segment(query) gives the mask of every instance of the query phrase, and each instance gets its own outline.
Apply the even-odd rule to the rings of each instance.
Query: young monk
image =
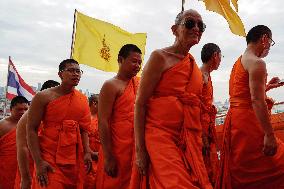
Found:
[[[134,104],[138,82],[136,75],[140,70],[142,61],[141,56],[141,50],[136,45],[130,44],[125,44],[120,50],[118,56],[119,69],[117,75],[103,84],[99,97],[98,115],[99,121],[99,133],[102,147],[99,153],[99,157],[97,175],[97,181],[96,185],[97,189],[112,189],[116,188],[123,189],[128,189],[131,175],[132,157],[133,156],[134,142],[133,134]]]
[[[17,163],[16,140],[16,126],[19,120],[22,116],[28,109],[29,105],[29,101],[25,97],[21,96],[17,96],[12,99],[10,107],[11,115],[1,120],[0,121],[0,189],[14,189],[15,178],[17,169]]]
[[[188,10],[178,14],[175,23],[171,29],[176,38],[174,44],[168,47],[156,50],[152,53],[143,71],[139,88],[135,104],[135,124],[136,164],[141,174],[149,176],[150,189],[183,189],[188,188],[195,189],[199,188],[206,189],[212,189],[203,160],[202,153],[202,128],[200,120],[200,107],[203,83],[202,74],[195,62],[194,58],[189,52],[192,46],[198,44],[205,29],[205,26],[199,13],[194,10]],[[134,170],[131,182],[131,188],[138,188]],[[148,160],[148,153],[150,159]]]
[[[201,53],[201,59],[203,63],[200,69],[202,73],[203,79],[202,101],[201,118],[201,122],[203,130],[202,136],[203,144],[203,151],[202,149],[203,158],[207,171],[209,179],[213,186],[215,185],[216,179],[218,167],[217,146],[216,148],[217,143],[217,139],[215,125],[215,120],[217,111],[215,106],[213,104],[213,87],[211,77],[211,72],[218,69],[220,64],[222,55],[219,46],[213,43],[208,43],[203,46]]]
[[[92,169],[89,174],[86,174],[84,180],[84,189],[94,189],[96,184],[97,160],[98,162],[98,152],[100,147],[100,143],[98,129],[98,120],[97,116],[98,108],[98,95],[96,94],[89,96],[89,104],[91,115],[92,120],[91,127],[89,135],[89,143],[91,151],[92,159]]]
[[[247,47],[244,53],[235,63],[231,73],[229,86],[230,102],[230,109],[227,115],[224,125],[224,137],[223,146],[221,154],[221,168],[219,177],[216,186],[217,189],[279,189],[284,188],[284,145],[280,140],[276,138],[271,125],[268,107],[266,101],[266,91],[276,87],[283,86],[283,84],[279,84],[279,78],[275,77],[266,86],[267,73],[266,64],[262,58],[267,56],[271,47],[274,43],[271,30],[267,26],[259,25],[252,28],[248,33],[246,37]]]
[[[26,134],[27,115],[28,111],[21,117],[17,124],[16,135],[17,155],[18,166],[19,168],[17,171],[15,182],[15,186],[14,189],[30,189],[31,185],[33,171],[34,166],[34,162],[33,162],[27,145]],[[60,83],[57,82],[52,80],[47,80],[49,81],[44,82],[42,86],[41,91],[52,87],[58,86]]]
[[[72,59],[68,59],[61,62],[59,66],[59,70],[58,74],[61,80],[61,84],[59,86],[42,91],[36,94],[32,101],[28,114],[27,125],[27,142],[35,164],[36,172],[33,176],[33,188],[37,189],[43,187],[50,189],[74,189],[83,188],[83,183],[84,159],[89,171],[91,167],[91,152],[89,146],[88,132],[90,128],[91,121],[91,117],[87,99],[82,93],[75,89],[79,82],[81,77],[82,71],[79,66],[78,62]],[[41,134],[38,136],[38,129],[41,124]]]

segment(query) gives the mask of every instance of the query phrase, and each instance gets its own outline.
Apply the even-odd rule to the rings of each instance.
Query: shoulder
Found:
[[[247,66],[247,69],[249,73],[259,72],[260,73],[266,73],[266,65],[265,61],[260,58],[255,58],[257,59],[253,59]]]
[[[112,78],[107,80],[106,80],[103,85],[102,88],[102,90],[111,90],[113,91],[118,90],[119,87],[118,87],[121,83],[118,79],[114,78]]]

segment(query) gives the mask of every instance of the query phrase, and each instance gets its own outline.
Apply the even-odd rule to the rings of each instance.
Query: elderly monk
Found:
[[[276,189],[284,188],[284,145],[280,140],[276,138],[270,121],[269,110],[268,106],[271,106],[268,100],[266,103],[266,91],[273,88],[281,86],[279,78],[275,77],[266,85],[267,72],[266,68],[266,64],[262,58],[267,56],[271,47],[274,43],[271,30],[267,26],[259,25],[252,28],[248,33],[246,37],[247,47],[242,56],[240,56],[234,65],[232,70],[229,83],[230,105],[230,109],[227,115],[224,125],[224,139],[221,154],[221,168],[219,177],[216,186],[217,189]]]
[[[136,45],[130,44],[125,44],[120,50],[118,56],[119,69],[117,75],[104,83],[100,92],[99,99],[98,113],[99,123],[99,133],[102,147],[99,153],[97,176],[97,181],[96,185],[97,189],[112,189],[116,188],[123,189],[128,189],[131,175],[132,160],[134,145],[134,139],[133,135],[134,131],[134,103],[138,81],[135,76],[140,70],[142,61],[141,56],[141,50]]]
[[[201,99],[203,83],[202,74],[196,63],[194,58],[189,52],[192,46],[198,44],[205,29],[205,26],[199,13],[194,10],[188,10],[178,14],[175,23],[171,29],[176,38],[174,44],[168,47],[156,50],[152,53],[143,71],[139,88],[135,104],[135,124],[136,161],[137,167],[140,173],[149,177],[149,185],[151,189],[183,189],[188,188],[195,189],[199,188],[206,189],[211,189],[212,187],[209,181],[202,155],[202,128],[200,120],[200,114]],[[140,182],[135,177],[136,173],[134,170],[131,182],[131,188],[139,188]],[[147,180],[140,177],[140,181]]]
[[[84,183],[84,189],[94,189],[96,184],[97,160],[98,162],[98,152],[100,147],[100,143],[98,129],[98,120],[97,116],[98,108],[98,95],[96,94],[89,96],[89,105],[91,114],[91,118],[92,118],[90,131],[89,136],[89,143],[91,151],[92,159],[92,168],[89,174],[85,174]]]
[[[36,175],[33,175],[33,188],[39,188],[44,187],[48,189],[61,189],[65,188],[72,189],[83,189],[84,159],[89,172],[91,165],[91,151],[89,147],[89,142],[88,133],[90,129],[91,121],[91,117],[87,97],[75,89],[79,82],[81,77],[82,71],[79,66],[78,62],[72,59],[66,59],[60,63],[58,74],[62,82],[59,86],[42,91],[36,94],[32,101],[28,114],[27,125],[27,142],[35,164],[36,171]],[[38,135],[38,128],[42,124],[40,135]]]
[[[16,140],[16,126],[18,122],[24,113],[28,110],[29,102],[25,97],[21,96],[17,96],[12,99],[10,107],[11,115],[1,120],[0,121],[0,189],[13,189],[14,185],[17,168],[17,163]]]
[[[33,162],[27,145],[26,134],[27,114],[29,112],[24,112],[26,113],[22,116],[17,125],[16,134],[17,155],[18,165],[19,169],[17,171],[15,182],[15,189],[29,189],[31,186],[32,176],[34,168],[34,162]],[[41,91],[52,87],[58,86],[60,83],[57,82],[52,80],[47,80],[47,81],[43,83],[41,90]]]
[[[202,152],[204,161],[207,171],[209,179],[213,186],[214,186],[216,179],[218,167],[217,146],[217,139],[215,125],[215,120],[217,111],[213,103],[213,87],[211,77],[211,72],[218,69],[220,64],[222,55],[219,46],[213,43],[208,43],[203,46],[201,53],[201,59],[203,63],[200,69],[202,73],[203,77],[202,103],[202,108],[201,112],[202,114],[201,118],[201,122],[203,130],[202,136],[203,144],[203,148]]]

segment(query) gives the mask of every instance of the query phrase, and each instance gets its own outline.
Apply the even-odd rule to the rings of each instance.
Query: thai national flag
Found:
[[[16,69],[10,58],[9,59],[8,77],[7,88],[6,98],[10,100],[16,96],[24,96],[27,100],[31,101],[35,93],[31,87],[27,84],[25,82],[19,74]]]

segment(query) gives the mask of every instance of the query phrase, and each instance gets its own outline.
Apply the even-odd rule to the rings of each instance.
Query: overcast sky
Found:
[[[36,86],[38,82],[43,82],[48,79],[60,80],[57,75],[58,64],[64,59],[69,58],[71,42],[74,9],[92,17],[112,23],[132,33],[141,32],[147,32],[147,37],[146,54],[144,62],[146,62],[150,54],[154,49],[161,48],[172,44],[174,40],[170,28],[174,21],[176,15],[181,9],[181,0],[94,0],[70,0],[66,1],[50,0],[0,0],[0,86],[6,85],[8,57],[10,55],[18,71],[26,82],[31,85]],[[203,2],[196,0],[186,0],[185,9],[192,8],[198,10],[207,26],[205,31],[199,44],[193,47],[190,51],[194,56],[200,66],[200,52],[202,47],[205,43],[212,42],[217,44],[221,47],[222,53],[225,57],[222,61],[220,68],[211,75],[214,83],[214,95],[215,101],[223,101],[228,98],[228,84],[229,76],[232,66],[236,60],[243,52],[246,46],[245,39],[232,34],[225,19],[219,15],[213,12],[206,11]],[[267,66],[269,77],[278,76],[284,79],[284,54],[283,50],[284,42],[284,23],[283,19],[284,11],[281,0],[239,0],[239,14],[244,24],[247,32],[252,27],[259,24],[263,24],[270,27],[273,33],[273,40],[277,43],[271,48],[269,56],[265,59]],[[86,66],[82,66],[84,72],[82,79],[78,88],[86,89],[88,88],[91,92],[98,93],[104,80],[113,76]],[[269,95],[278,101],[284,101],[284,86],[269,93]]]

